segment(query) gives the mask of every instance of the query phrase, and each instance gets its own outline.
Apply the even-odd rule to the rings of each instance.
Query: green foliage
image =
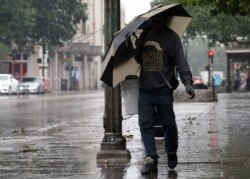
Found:
[[[0,42],[0,61],[4,56],[5,55],[7,54],[9,50],[7,46],[4,44]]]
[[[212,15],[216,15],[222,13],[224,13],[230,15],[240,15],[245,16],[250,15],[250,11],[249,0],[179,0],[180,3],[187,5],[197,5],[203,7],[209,7],[210,12]]]
[[[250,15],[250,11],[249,0],[153,0],[153,3],[170,3],[177,2],[187,6],[197,6],[208,9],[211,14],[212,15],[216,15],[222,13],[229,15],[237,15],[248,16]]]
[[[153,0],[151,4],[152,5],[160,3],[165,4],[177,3],[181,3],[193,18],[187,30],[187,35],[190,37],[197,37],[189,40],[191,44],[188,48],[189,59],[188,60],[193,71],[193,74],[199,75],[200,71],[205,70],[205,66],[208,64],[207,53],[207,49],[211,46],[215,46],[212,48],[216,49],[216,53],[214,61],[214,70],[226,71],[225,62],[226,57],[224,53],[223,54],[224,49],[222,48],[220,49],[214,45],[216,41],[227,45],[228,42],[236,41],[240,43],[250,43],[250,20],[249,16],[250,14],[248,2],[245,0],[178,0]],[[239,37],[245,39],[245,41],[239,41]],[[206,36],[208,38],[201,38]]]
[[[0,43],[10,46],[13,43],[15,43],[21,48],[28,44],[45,44],[49,46],[52,45],[61,45],[63,41],[68,40],[72,38],[76,31],[76,24],[87,19],[87,5],[80,2],[80,0],[0,0]]]
[[[225,44],[225,45],[229,42],[234,41],[238,41],[239,36],[249,40],[250,38],[250,20],[249,16],[243,16],[235,14],[232,15],[228,10],[228,14],[222,13],[225,11],[221,11],[221,13],[217,13],[217,15],[211,14],[211,11],[215,9],[213,8],[216,4],[222,4],[227,1],[206,0],[202,1],[196,0],[163,0],[159,1],[155,0],[153,2],[160,2],[164,4],[167,3],[174,3],[178,2],[184,4],[187,10],[193,18],[187,30],[189,36],[204,35],[208,35],[206,36],[214,42],[218,41]],[[228,0],[227,3],[234,2]],[[241,5],[246,1],[241,1]],[[199,6],[193,6],[197,4]]]
[[[0,3],[0,42],[6,44],[6,45],[10,44],[15,41],[16,44],[22,45],[26,43],[27,37],[34,24],[34,12],[31,6],[30,1],[31,0],[1,0]]]
[[[207,9],[198,7],[188,7],[188,12],[192,15],[193,19],[190,24],[190,26],[188,29],[188,33],[193,35],[198,34],[202,35],[203,34],[207,35],[209,39],[213,40],[214,41],[218,41],[225,44],[232,41],[238,41],[238,37],[250,37],[249,35],[250,27],[248,24],[250,24],[250,20],[249,18],[245,16],[234,15],[226,15],[223,13],[219,14],[216,16],[211,16],[208,11]]]
[[[46,43],[44,44],[51,45],[61,45],[63,41],[68,40],[72,38],[76,31],[75,25],[81,21],[85,21],[87,18],[87,13],[86,15],[87,8],[86,4],[81,4],[79,0],[40,0],[32,0],[32,6],[35,10],[35,25],[33,29],[31,38],[35,41],[41,44]]]

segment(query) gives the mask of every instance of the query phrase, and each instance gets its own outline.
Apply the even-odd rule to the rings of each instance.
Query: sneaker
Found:
[[[146,157],[145,162],[144,168],[142,169],[141,173],[144,174],[149,174],[154,173],[158,171],[157,164],[158,164],[158,160],[157,159],[153,159],[150,157]]]
[[[177,154],[175,153],[169,153],[168,156],[168,167],[171,169],[173,169],[177,166],[178,162]]]

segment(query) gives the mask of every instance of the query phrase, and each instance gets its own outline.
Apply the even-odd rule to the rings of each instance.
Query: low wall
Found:
[[[185,90],[180,90],[178,89],[174,91],[174,101],[177,102],[214,102],[218,101],[218,98],[216,90],[213,98],[213,90],[211,89],[196,89],[195,92],[195,98],[193,99],[189,99],[187,94]]]

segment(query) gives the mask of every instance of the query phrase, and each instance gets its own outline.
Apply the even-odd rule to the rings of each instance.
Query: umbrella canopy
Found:
[[[164,17],[164,22],[167,27],[171,29],[179,35],[179,37],[182,37],[187,27],[191,20],[191,17],[186,11],[181,4],[173,4],[171,5],[159,5],[153,8],[147,12],[138,16],[133,19],[123,28],[114,34],[113,38],[107,50],[102,63],[102,73],[101,80],[111,87],[114,87],[122,81],[129,75],[134,75],[139,76],[140,72],[140,66],[135,60],[133,56],[134,52],[135,44],[134,45],[135,39],[134,35],[139,36],[142,31],[148,28],[152,25],[151,19]]]

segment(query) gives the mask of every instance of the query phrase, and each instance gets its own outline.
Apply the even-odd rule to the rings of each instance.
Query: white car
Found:
[[[44,94],[45,92],[45,86],[43,80],[38,77],[23,77],[20,81],[19,88],[19,92],[22,93],[31,93]]]
[[[18,87],[19,83],[18,80],[17,80],[12,76],[14,75],[8,74],[0,74],[0,93],[4,94],[8,94],[11,95],[13,93],[18,94]]]

